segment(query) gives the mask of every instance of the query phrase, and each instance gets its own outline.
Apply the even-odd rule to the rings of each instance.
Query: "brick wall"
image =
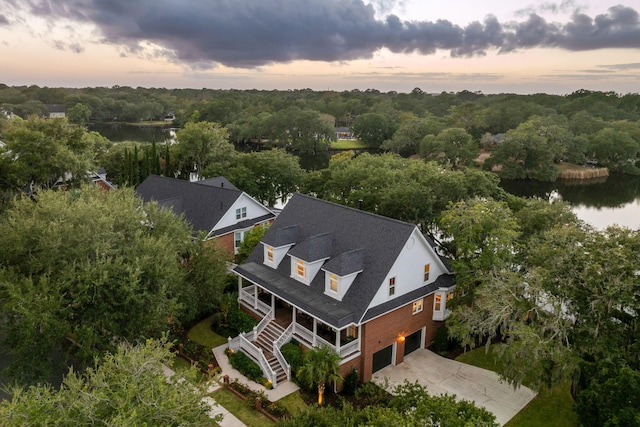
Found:
[[[234,232],[230,232],[232,233],[225,234],[217,237],[215,239],[221,247],[222,247],[226,250],[233,256],[234,252]]]
[[[373,354],[378,351],[396,342],[395,364],[403,363],[404,355],[404,340],[399,337],[405,337],[421,329],[426,326],[425,339],[425,346],[428,346],[435,336],[435,330],[444,323],[432,320],[434,295],[432,294],[424,298],[423,310],[416,314],[412,314],[413,307],[411,303],[394,311],[365,323],[362,328],[363,342],[361,343],[360,372],[361,381],[369,381],[372,374]]]

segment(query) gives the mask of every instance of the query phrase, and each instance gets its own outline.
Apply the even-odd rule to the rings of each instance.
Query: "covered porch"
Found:
[[[324,323],[316,317],[257,285],[250,282],[245,286],[243,278],[239,276],[238,285],[238,299],[241,306],[263,320],[267,317],[287,330],[291,337],[307,347],[324,345],[334,350],[341,358],[343,364],[359,356],[361,349],[361,327],[352,324],[339,329]]]

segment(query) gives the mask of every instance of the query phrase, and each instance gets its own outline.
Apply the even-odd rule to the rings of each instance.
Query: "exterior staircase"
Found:
[[[277,380],[277,384],[280,384],[288,379],[287,374],[275,355],[273,355],[273,343],[284,333],[284,328],[272,320],[267,325],[257,337],[253,344],[262,350],[265,357],[272,370],[275,372]]]

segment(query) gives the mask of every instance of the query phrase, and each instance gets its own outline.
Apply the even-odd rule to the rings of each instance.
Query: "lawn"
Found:
[[[577,415],[572,407],[574,403],[569,390],[569,382],[555,387],[547,391],[542,391],[521,411],[511,420],[504,427],[532,427],[542,425],[552,427],[575,427],[579,426]],[[455,359],[458,361],[499,373],[501,368],[500,364],[496,363],[490,349],[487,353],[483,347],[464,353]]]
[[[300,395],[299,390],[286,396],[277,402],[285,407],[292,416],[295,416],[300,413],[307,409],[307,406]]]
[[[335,150],[339,150],[364,149],[369,148],[365,143],[359,140],[340,140],[332,143],[330,148]]]
[[[189,330],[188,337],[193,341],[209,348],[214,348],[227,343],[227,338],[221,336],[212,331],[210,327],[213,320],[214,315],[211,315],[198,323]]]
[[[247,402],[242,400],[226,389],[223,388],[218,390],[211,395],[213,399],[235,416],[246,425],[250,427],[275,426],[275,423],[249,406]]]

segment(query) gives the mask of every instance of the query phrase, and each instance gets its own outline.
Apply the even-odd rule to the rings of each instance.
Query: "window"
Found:
[[[330,286],[331,291],[336,292],[338,292],[338,279],[336,275],[334,274],[330,274],[329,278]]]
[[[268,262],[269,262],[273,263],[274,259],[273,247],[269,246],[267,246],[267,258]]]
[[[244,238],[244,231],[236,231],[234,234],[234,253],[238,254],[237,253],[239,248]]]
[[[436,294],[435,296],[434,309],[436,311],[440,311],[441,309],[442,297],[440,294]]]
[[[236,210],[236,218],[237,220],[248,217],[247,216],[247,215],[246,207],[238,208]]]
[[[447,303],[454,297],[454,292],[452,291],[453,292],[448,292],[446,295],[446,303]],[[446,306],[447,304],[445,304],[445,305]]]
[[[424,267],[424,282],[427,282],[429,279],[430,268],[430,264],[425,264]]]
[[[394,277],[393,277],[389,279],[389,296],[393,296],[395,293],[396,278]]]
[[[301,260],[297,260],[296,267],[297,265],[297,275],[303,278],[306,278],[306,269],[304,263],[305,262]]]
[[[351,338],[356,338],[357,336],[357,327],[354,325],[350,325],[348,328],[347,332],[347,336]]]
[[[421,300],[418,300],[413,303],[412,312],[414,314],[416,314],[422,311],[423,309],[423,299],[419,299]]]

